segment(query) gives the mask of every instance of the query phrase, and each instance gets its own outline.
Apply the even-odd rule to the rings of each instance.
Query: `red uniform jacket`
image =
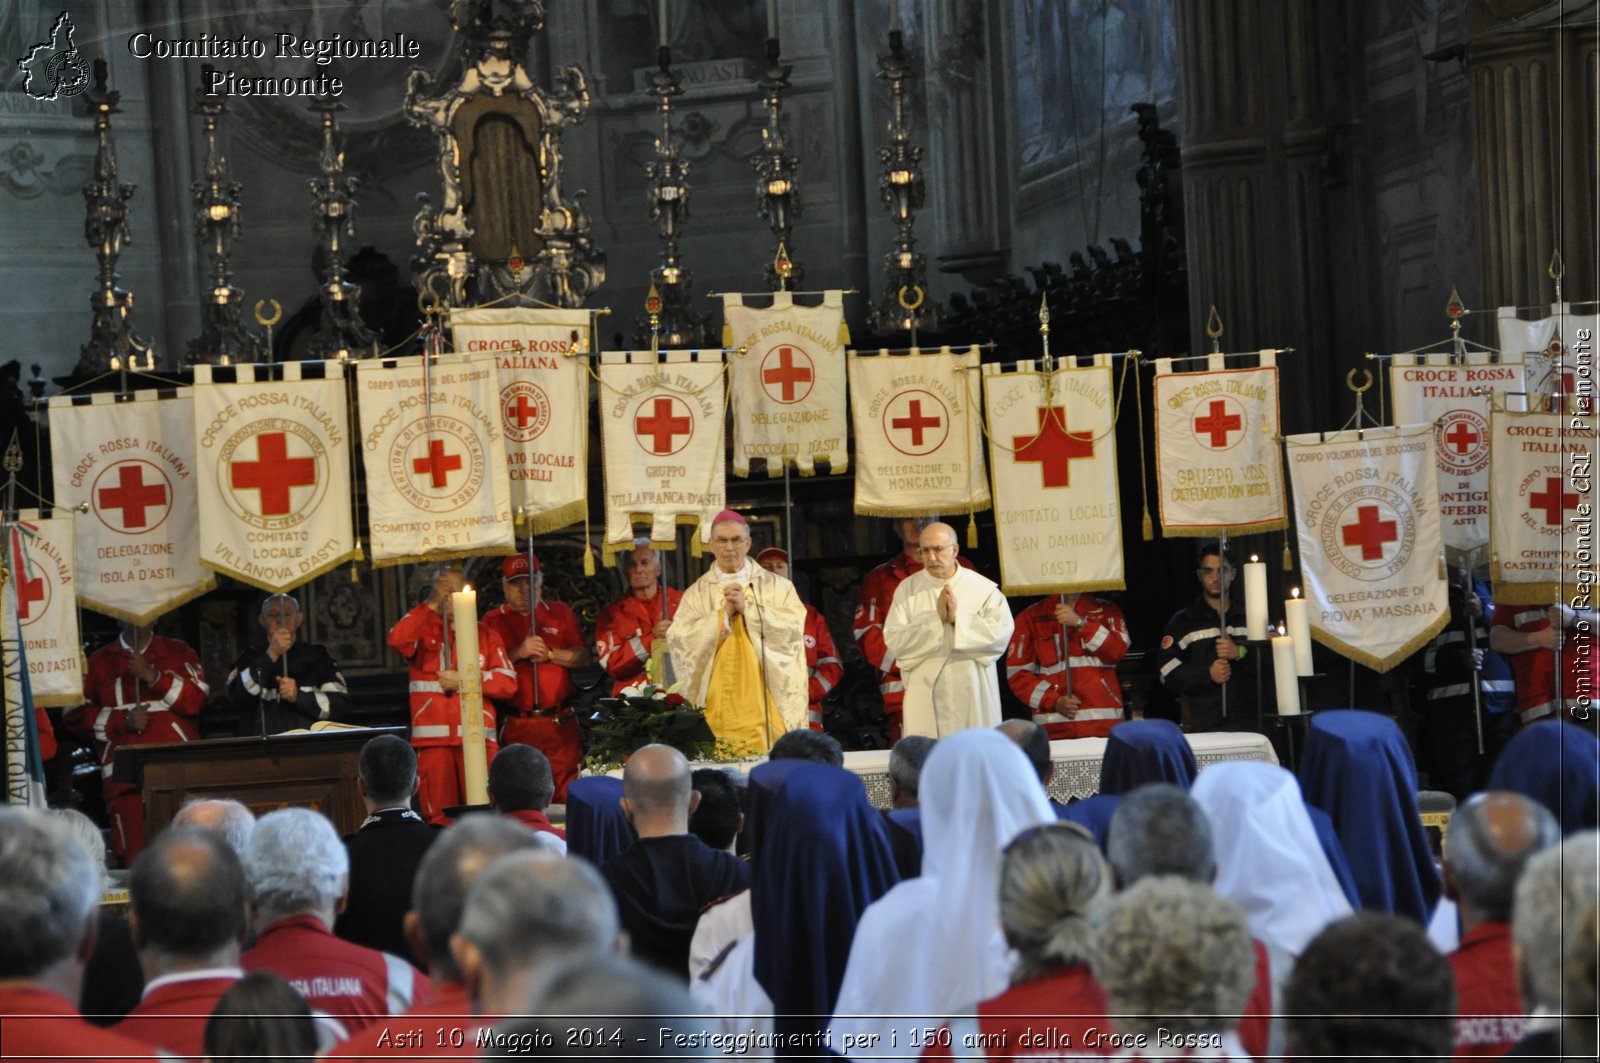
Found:
[[[1462,937],[1457,949],[1448,958],[1454,972],[1457,992],[1454,1050],[1457,1058],[1502,1056],[1522,1037],[1526,1018],[1516,982],[1511,953],[1511,927],[1503,922],[1486,922],[1476,926]]]
[[[809,698],[808,723],[812,730],[820,731],[823,727],[822,701],[836,686],[843,675],[843,667],[826,620],[814,606],[807,604],[804,637],[809,678],[808,685]]]
[[[203,1030],[220,997],[230,989],[243,973],[237,969],[213,969],[189,975],[168,976],[157,979],[147,985],[140,1003],[116,1026],[117,1030],[152,1046],[166,1049],[196,1063],[205,1056]]]
[[[339,939],[317,918],[304,915],[281,919],[264,928],[253,947],[243,954],[241,964],[247,971],[269,970],[288,980],[313,1008],[343,1020],[351,1030],[383,1017],[400,1013],[411,1006],[422,978],[405,959]]]
[[[149,1046],[118,1031],[95,1026],[84,1020],[72,1003],[58,994],[40,986],[15,982],[0,990],[0,1051],[8,1063],[32,1063],[37,1060],[60,1060],[65,1053],[80,1059],[108,1060],[127,1059],[148,1062],[153,1054]]]
[[[614,681],[613,694],[643,681],[647,662],[654,644],[653,627],[662,618],[660,590],[649,600],[640,599],[630,594],[606,606],[597,617],[595,627],[596,651],[599,662]],[[675,617],[682,594],[677,589],[668,587],[667,592],[667,618]]]
[[[93,738],[100,761],[106,799],[138,790],[134,785],[111,782],[116,750],[122,746],[190,741],[199,737],[195,720],[207,700],[209,690],[200,661],[194,651],[182,641],[154,636],[143,657],[161,673],[151,684],[137,683],[129,671],[130,650],[121,639],[100,648],[89,659],[85,682],[85,704],[65,713],[66,725],[81,737]],[[142,702],[149,710],[149,721],[143,734],[127,730],[129,712]]]
[[[547,661],[536,665],[530,659],[512,661],[516,677],[516,690],[506,705],[518,713],[533,713],[535,704],[534,685],[537,676],[539,709],[546,714],[566,706],[577,689],[567,668]],[[538,634],[551,650],[580,648],[585,645],[577,617],[570,607],[561,603],[541,600],[537,605]],[[509,656],[530,633],[530,616],[503,605],[485,614],[481,626],[493,629],[499,637]]]
[[[412,746],[461,746],[461,718],[458,694],[444,692],[438,682],[444,626],[440,614],[426,605],[418,605],[399,620],[389,632],[388,643],[406,660],[409,667]],[[510,699],[517,691],[517,678],[498,634],[481,624],[478,630],[483,689],[483,723],[492,742],[496,727],[493,699]],[[454,652],[455,637],[452,630],[452,664],[456,664]]]
[[[1555,654],[1546,648],[1505,655],[1512,665],[1518,709],[1522,722],[1526,724],[1562,709],[1569,715],[1582,698],[1600,697],[1600,643],[1586,630],[1569,628],[1561,653],[1564,675],[1562,695],[1566,700],[1565,706],[1558,705],[1555,688]],[[1490,625],[1527,633],[1538,632],[1550,626],[1546,609],[1540,606],[1496,604]]]
[[[879,685],[885,713],[898,715],[902,710],[904,687],[898,667],[892,663],[886,672],[883,667],[887,653],[883,635],[882,626],[898,586],[905,579],[923,569],[923,563],[909,558],[902,552],[870,571],[864,580],[853,623],[853,637],[868,662],[879,674]],[[958,564],[970,569],[975,567],[964,557],[957,556]]]
[[[1007,681],[1015,695],[1028,706],[1036,723],[1045,728],[1051,739],[1103,737],[1123,718],[1123,699],[1114,665],[1127,653],[1130,640],[1123,614],[1115,604],[1085,595],[1079,596],[1074,609],[1085,621],[1081,627],[1068,630],[1056,621],[1054,613],[1060,597],[1051,595],[1026,608],[1017,617],[1006,659]],[[1056,710],[1056,702],[1066,692],[1078,697],[1082,703],[1073,720]],[[1070,672],[1071,690],[1066,689]],[[1062,659],[1063,646],[1067,660]]]
[[[323,1054],[322,1059],[408,1060],[446,1056],[468,1056],[477,1058],[481,1050],[477,1042],[477,1032],[496,1021],[493,1017],[476,1015],[473,1004],[460,982],[449,982],[438,988],[428,1000],[386,1022],[373,1024],[355,1032],[333,1049]]]

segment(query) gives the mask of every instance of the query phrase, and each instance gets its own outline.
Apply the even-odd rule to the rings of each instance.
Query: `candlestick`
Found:
[[[1250,561],[1244,566],[1247,639],[1258,641],[1268,637],[1267,623],[1268,607],[1266,565],[1256,555],[1252,555]]]
[[[1295,638],[1286,634],[1278,634],[1271,639],[1272,646],[1278,714],[1282,716],[1300,715],[1301,711],[1295,662]]]
[[[668,0],[658,0],[658,18],[659,36],[658,43],[659,47],[664,48],[669,47]]]
[[[1296,673],[1301,676],[1313,675],[1312,648],[1306,600],[1299,597],[1299,588],[1293,588],[1291,598],[1285,601],[1285,621],[1287,634],[1295,640],[1295,665]]]
[[[456,655],[460,680],[461,732],[466,803],[470,805],[488,805],[486,739],[483,716],[482,672],[480,658],[475,593],[469,586],[452,595],[451,608],[455,623]]]

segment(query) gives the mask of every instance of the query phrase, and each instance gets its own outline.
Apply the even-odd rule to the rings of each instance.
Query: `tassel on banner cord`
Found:
[[[1282,556],[1282,570],[1287,573],[1292,572],[1294,566],[1293,557],[1289,543],[1288,535],[1286,531],[1285,535]]]
[[[852,340],[848,325],[841,314],[840,325],[838,335],[838,342],[841,347],[847,347],[851,344]]]
[[[1154,536],[1153,529],[1153,522],[1147,507],[1142,514],[1141,529],[1142,540],[1148,542],[1153,541]]]
[[[977,549],[979,544],[978,537],[978,529],[973,511],[969,511],[969,520],[966,531],[966,547],[973,550]]]
[[[596,565],[592,543],[586,542],[583,563],[583,570],[586,578],[593,578],[596,574]]]
[[[722,331],[722,346],[725,350],[733,348],[733,333],[731,324],[725,320]]]

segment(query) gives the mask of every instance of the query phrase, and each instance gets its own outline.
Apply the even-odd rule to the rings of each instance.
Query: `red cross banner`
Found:
[[[1397,423],[1434,423],[1434,444],[1439,484],[1443,542],[1451,560],[1474,568],[1485,558],[1489,536],[1489,417],[1492,393],[1503,406],[1507,394],[1524,391],[1523,355],[1511,354],[1492,360],[1488,352],[1470,352],[1466,362],[1452,362],[1448,354],[1395,354],[1391,360],[1392,406]]]
[[[513,552],[515,545],[500,396],[499,367],[492,353],[361,361],[357,366],[357,392],[372,564],[377,567],[420,561]]]
[[[1491,537],[1490,558],[1495,600],[1518,604],[1584,604],[1573,599],[1592,600],[1595,582],[1594,523],[1595,518],[1594,465],[1596,446],[1594,417],[1552,413],[1520,413],[1495,410],[1490,419],[1490,488],[1494,502],[1490,515]]]
[[[855,513],[888,517],[965,513],[990,507],[990,493],[983,454],[977,373],[979,350],[975,346],[962,351],[913,349],[908,353],[850,351],[846,360],[856,452]]]
[[[16,523],[0,526],[8,542],[6,564],[13,582],[33,701],[44,706],[75,706],[83,702],[82,651],[75,594],[74,560],[75,538],[73,514],[61,511],[46,519],[36,510],[22,510]]]
[[[604,352],[600,367],[600,396],[605,492],[605,558],[612,558],[614,548],[633,542],[633,523],[649,523],[651,543],[660,550],[676,546],[676,525],[694,525],[703,541],[710,541],[710,519],[725,507],[724,416],[726,394],[722,351],[673,350],[660,352]]]
[[[842,291],[825,291],[819,307],[796,305],[788,292],[773,293],[770,308],[746,307],[740,294],[724,294],[725,330],[740,353],[729,357],[729,384],[732,400],[732,469],[735,476],[750,476],[751,458],[764,458],[767,476],[781,476],[787,463],[804,476],[814,475],[816,461],[825,461],[834,474],[848,469],[845,358],[841,341],[843,320]]]
[[[500,370],[500,405],[513,507],[528,523],[528,533],[536,535],[557,531],[584,519],[587,511],[589,378],[587,358],[590,310],[526,308],[475,308],[453,311],[449,318],[456,350],[467,354],[493,353]]]
[[[75,522],[78,600],[85,606],[116,618],[143,624],[215,588],[215,577],[199,563],[198,537],[198,483],[192,389],[142,390],[119,396],[111,392],[50,398],[54,500],[61,508],[89,507]]]
[[[195,406],[199,504],[199,552],[204,566],[274,594],[288,591],[357,556],[353,522],[346,387],[342,362],[288,362],[275,365],[195,366]]]
[[[1425,424],[1289,436],[1285,444],[1298,524],[1298,540],[1313,639],[1381,673],[1390,670],[1428,642],[1449,620],[1447,589],[1443,565],[1432,425]]]
[[[1157,359],[1154,381],[1158,500],[1163,534],[1170,537],[1213,537],[1221,533],[1249,534],[1286,528],[1287,517],[1280,448],[1279,381],[1274,352],[1263,351],[1259,368],[1224,369],[1219,365],[1206,371],[1174,373],[1171,359]]]
[[[1001,372],[998,365],[986,365],[982,374],[990,450],[989,460],[1003,589],[1010,595],[1121,589],[1125,586],[1114,432],[1115,413],[1109,357],[1097,356],[1093,364],[1080,368],[1065,364],[1047,378],[1030,362],[1019,362],[1015,372]]]
[[[1557,410],[1563,407],[1562,396],[1587,395],[1587,410],[1592,410],[1595,392],[1593,374],[1595,333],[1600,321],[1593,303],[1586,304],[1591,313],[1574,313],[1572,303],[1550,303],[1548,315],[1534,319],[1522,318],[1517,307],[1501,307],[1496,310],[1500,349],[1508,353],[1522,353],[1525,366],[1525,389],[1530,397],[1525,408],[1535,410]]]

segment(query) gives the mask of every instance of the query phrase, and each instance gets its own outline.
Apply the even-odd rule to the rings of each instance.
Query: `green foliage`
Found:
[[[679,693],[655,686],[644,686],[637,694],[601,699],[595,703],[596,714],[589,731],[584,761],[588,771],[600,773],[614,769],[636,750],[648,744],[664,744],[677,749],[692,761],[710,759],[718,743],[702,712]]]

